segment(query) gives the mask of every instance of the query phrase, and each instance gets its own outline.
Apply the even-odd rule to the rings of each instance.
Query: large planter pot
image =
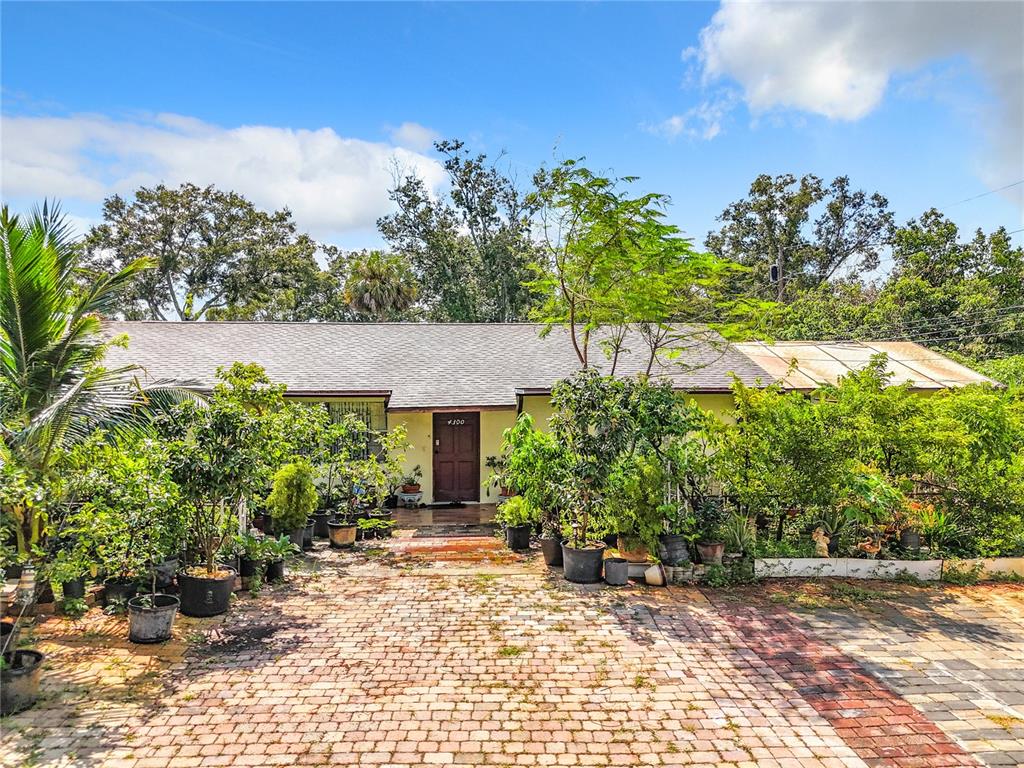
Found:
[[[271,561],[266,564],[266,581],[270,583],[285,581],[285,562],[282,558],[281,560]]]
[[[546,565],[550,567],[562,566],[563,562],[562,547],[562,541],[560,538],[546,537],[541,537],[540,542],[544,560]]]
[[[328,524],[333,514],[329,512],[323,512],[314,514],[314,537],[322,539],[326,539],[329,537]]]
[[[4,570],[5,580],[9,580],[20,579],[23,574],[24,566],[20,564],[14,564],[7,566]]]
[[[721,565],[724,552],[724,543],[718,542],[704,542],[696,545],[702,563],[706,565]]]
[[[642,563],[649,561],[649,553],[648,548],[640,544],[631,549],[626,546],[626,539],[620,535],[617,539],[616,545],[621,557],[632,563]]]
[[[916,530],[910,529],[906,529],[900,532],[900,544],[903,549],[908,550],[916,550],[920,549],[921,543],[920,533]]]
[[[44,656],[41,652],[30,650],[13,650],[3,654],[4,667],[0,672],[0,716],[7,716],[32,707],[38,697],[41,666]]]
[[[293,544],[297,547],[302,548],[304,543],[306,527],[304,526],[293,530],[288,534],[291,542]]]
[[[356,540],[357,525],[348,523],[332,521],[328,523],[328,529],[330,546],[334,548],[341,548],[353,546]]]
[[[663,563],[671,567],[677,567],[687,565],[690,559],[688,543],[685,537],[681,535],[664,535],[659,538],[659,557]]]
[[[0,652],[12,651],[16,648],[17,642],[17,626],[16,621],[4,619],[0,624]]]
[[[85,581],[84,577],[83,577],[61,583],[63,599],[84,599],[86,594]]]
[[[129,636],[130,642],[144,644],[163,642],[170,639],[174,618],[179,606],[179,599],[173,595],[158,594],[154,595],[137,596],[128,602]]]
[[[207,617],[225,613],[228,609],[233,589],[236,572],[233,568],[220,566],[220,572],[212,578],[205,576],[197,576],[184,573],[178,575],[178,583],[180,591],[180,609],[183,614],[193,617]]]
[[[507,547],[513,550],[525,550],[529,549],[530,545],[531,525],[527,524],[526,525],[508,526],[505,531]]]
[[[239,569],[238,574],[241,580],[243,589],[249,589],[251,581],[256,574],[258,569],[262,566],[262,560],[254,560],[244,557],[239,557]]]
[[[137,584],[133,581],[114,580],[109,579],[104,582],[104,587],[102,595],[102,605],[106,606],[116,603],[126,604],[137,592]]]
[[[305,552],[313,549],[313,543],[315,526],[316,522],[314,518],[309,518],[305,527],[303,530],[303,537],[301,547]]]
[[[628,584],[629,566],[629,561],[625,558],[608,558],[604,559],[604,578],[606,583],[615,586],[622,586]]]
[[[605,545],[601,543],[588,548],[576,549],[563,542],[562,546],[563,558],[564,578],[574,583],[598,583],[602,577],[602,562]]]
[[[154,567],[157,589],[165,589],[173,583],[174,576],[178,569],[179,557],[170,557]]]

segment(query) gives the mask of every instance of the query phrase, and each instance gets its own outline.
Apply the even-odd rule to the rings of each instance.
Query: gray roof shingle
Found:
[[[517,390],[544,391],[579,368],[567,331],[556,327],[543,339],[537,324],[315,323],[253,322],[134,322],[110,321],[103,323],[108,335],[126,334],[129,338],[127,349],[113,348],[108,355],[108,365],[139,364],[149,380],[167,379],[192,382],[203,389],[213,386],[217,367],[237,361],[260,363],[271,378],[287,385],[290,394],[349,395],[367,392],[390,392],[390,408],[430,408],[515,405]],[[670,378],[676,388],[689,391],[724,391],[730,386],[732,373],[748,384],[773,382],[774,378],[746,356],[723,344],[690,343],[678,360],[658,366],[654,375]],[[626,343],[634,351],[622,355],[616,373],[634,374],[646,365],[643,342],[635,337]],[[589,354],[607,371],[608,365],[596,344]]]

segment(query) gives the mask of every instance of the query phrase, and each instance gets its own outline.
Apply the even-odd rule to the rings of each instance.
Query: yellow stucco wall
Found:
[[[416,411],[413,412],[388,413],[388,430],[402,424],[406,429],[409,446],[406,452],[405,471],[409,471],[418,464],[424,474],[420,482],[424,501],[432,501],[432,456],[432,413],[428,411]]]
[[[484,465],[487,456],[500,456],[501,452],[502,434],[505,429],[514,425],[517,414],[514,409],[484,411],[480,412],[480,438],[481,460],[480,472],[481,492],[481,501],[496,501],[499,489],[491,488],[485,485],[492,471]]]
[[[548,420],[553,413],[553,409],[551,405],[550,397],[543,395],[530,395],[522,397],[522,410],[533,418],[535,427],[545,432],[549,431],[548,424]]]

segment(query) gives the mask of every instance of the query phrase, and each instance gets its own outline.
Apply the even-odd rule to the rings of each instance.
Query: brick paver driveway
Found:
[[[254,599],[241,596],[223,619],[179,620],[174,641],[160,647],[129,647],[123,620],[92,614],[79,624],[51,618],[36,633],[48,656],[44,702],[3,723],[2,765],[146,766],[385,765],[462,764],[466,765],[931,766],[1024,764],[1024,588],[1007,586],[957,590],[934,588],[776,584],[733,591],[574,587],[544,574],[536,561],[450,570],[366,553],[319,552],[305,558],[304,573]]]

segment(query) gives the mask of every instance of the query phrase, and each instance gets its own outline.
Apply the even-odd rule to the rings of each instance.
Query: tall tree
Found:
[[[591,345],[597,337],[614,370],[629,330],[636,332],[646,345],[648,374],[659,357],[672,354],[681,365],[688,362],[677,354],[692,343],[714,341],[716,328],[732,333],[746,303],[726,298],[721,292],[727,279],[742,268],[730,261],[697,251],[678,229],[662,219],[669,198],[654,192],[631,197],[628,186],[635,178],[612,179],[595,174],[578,161],[571,159],[550,170],[543,169],[534,176],[540,248],[552,268],[539,270],[540,276],[531,284],[547,298],[535,314],[550,328],[557,324],[566,326],[582,369],[592,366]]]
[[[378,220],[378,227],[391,247],[408,258],[421,287],[421,298],[431,320],[506,322],[523,320],[538,298],[529,287],[530,265],[537,259],[530,236],[530,207],[524,193],[483,154],[471,155],[460,140],[436,142],[435,147],[442,155],[450,186],[447,196],[440,198],[431,197],[422,180],[411,175],[400,179],[390,194],[399,211]]]
[[[374,251],[353,256],[350,265],[349,276],[345,284],[345,299],[348,306],[359,318],[381,322],[391,322],[409,319],[418,294],[418,288],[408,262],[401,256]]]
[[[849,177],[839,176],[826,187],[818,176],[806,175],[799,179],[789,173],[774,177],[763,174],[754,179],[747,197],[728,206],[718,218],[722,225],[720,231],[707,234],[706,246],[713,253],[751,267],[738,281],[737,289],[754,295],[769,296],[780,302],[794,299],[800,291],[818,286],[834,277],[844,268],[858,274],[878,267],[879,255],[889,241],[893,227],[893,216],[884,197],[877,193],[869,195],[862,191],[851,191]],[[777,269],[778,279],[772,284],[770,274],[772,266]]]
[[[95,274],[109,274],[140,258],[153,259],[156,268],[137,275],[123,289],[116,309],[131,319],[161,319],[198,320],[247,307],[254,317],[264,308],[278,304],[276,311],[289,317],[287,293],[304,290],[320,273],[315,257],[319,245],[306,235],[298,233],[288,209],[266,214],[239,194],[185,184],[177,188],[166,187],[140,188],[130,202],[116,195],[106,200],[103,207],[104,223],[92,230],[85,239],[86,267]]]
[[[0,472],[19,472],[33,484],[52,481],[56,464],[66,449],[82,442],[100,427],[113,434],[139,431],[148,427],[155,409],[192,396],[184,391],[160,386],[142,388],[136,377],[136,366],[104,368],[102,359],[112,342],[100,335],[100,318],[114,306],[119,292],[152,265],[146,259],[131,261],[116,272],[83,286],[76,285],[79,255],[58,207],[45,205],[24,224],[4,206],[0,215],[0,394]],[[29,555],[45,533],[46,507],[14,501],[2,510],[6,519],[15,519],[21,554]]]

